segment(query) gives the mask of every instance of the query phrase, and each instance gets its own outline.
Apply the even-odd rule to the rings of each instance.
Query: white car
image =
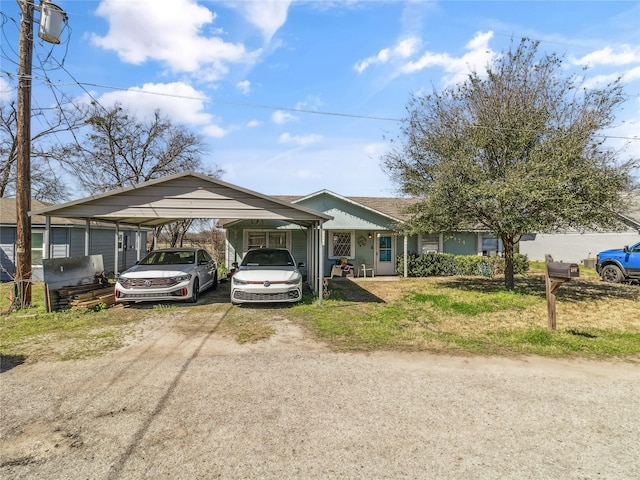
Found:
[[[232,304],[250,303],[299,302],[302,298],[302,275],[298,268],[304,266],[301,262],[298,266],[289,251],[285,249],[259,248],[247,252],[237,270],[231,278],[231,288],[230,295]]]
[[[209,288],[216,289],[218,284],[217,264],[206,250],[198,248],[176,248],[170,249],[154,250],[133,266],[118,276],[115,288],[115,294],[116,302],[168,301],[176,301],[185,300],[196,303],[200,293]]]

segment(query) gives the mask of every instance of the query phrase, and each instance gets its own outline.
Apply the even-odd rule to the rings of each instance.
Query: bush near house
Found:
[[[488,257],[472,255],[456,255],[444,253],[433,253],[421,254],[409,253],[407,260],[408,277],[451,276],[457,275],[470,276],[482,276],[489,277],[504,274],[505,266],[505,261],[503,257]],[[514,254],[514,274],[523,274],[529,270],[529,262],[526,255]],[[400,254],[397,258],[397,271],[399,275],[404,275],[404,256]]]

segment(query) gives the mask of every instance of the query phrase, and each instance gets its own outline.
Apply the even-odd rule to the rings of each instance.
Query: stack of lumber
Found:
[[[114,290],[114,286],[105,286],[102,284],[89,284],[91,285],[70,286],[49,290],[47,285],[47,295],[48,311],[55,311],[68,308],[92,308],[101,304],[111,305],[115,303]]]
[[[113,285],[108,287],[103,287],[97,290],[93,290],[88,292],[74,295],[69,304],[71,308],[92,308],[100,304],[113,305],[115,302],[114,289]]]

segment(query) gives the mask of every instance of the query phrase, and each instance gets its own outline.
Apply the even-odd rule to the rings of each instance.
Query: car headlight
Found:
[[[232,282],[236,285],[247,285],[248,283],[247,281],[238,279],[234,275],[232,278]]]
[[[296,276],[286,282],[287,285],[295,285],[299,283],[300,283],[301,278],[300,276]]]
[[[185,275],[172,277],[172,281],[176,282],[177,283],[190,280],[192,277],[192,275],[191,274],[187,274]]]
[[[120,275],[122,276],[118,276],[117,281],[119,283],[124,284],[129,282],[129,279],[127,277]]]

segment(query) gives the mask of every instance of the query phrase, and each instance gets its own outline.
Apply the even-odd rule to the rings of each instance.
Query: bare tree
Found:
[[[60,150],[55,146],[60,134],[67,134],[84,123],[82,116],[83,112],[71,104],[59,105],[47,110],[34,110],[33,116],[41,121],[31,123],[35,126],[45,126],[31,134],[31,180],[32,196],[38,200],[53,202],[67,199],[69,195],[68,189],[57,172],[59,158],[53,153]],[[0,157],[2,161],[0,165],[0,197],[15,197],[17,156],[17,140],[16,136],[17,126],[17,109],[15,101],[0,103]]]
[[[482,227],[496,234],[504,244],[506,288],[514,289],[513,252],[522,234],[534,232],[551,232],[565,228],[584,229],[621,226],[616,214],[628,203],[624,194],[632,184],[633,172],[638,166],[638,158],[632,158],[624,161],[603,146],[603,137],[597,134],[613,123],[615,109],[625,100],[619,80],[599,89],[585,89],[582,77],[565,77],[561,58],[555,55],[538,55],[538,43],[523,39],[518,46],[503,54],[493,66],[488,67],[486,75],[471,74],[466,82],[456,87],[411,99],[400,145],[383,158],[383,162],[403,192],[421,199],[412,210],[411,230],[415,232],[452,232],[471,227]]]
[[[190,132],[184,127],[175,125],[157,110],[150,120],[140,120],[118,104],[108,109],[95,103],[90,106],[86,121],[89,131],[81,142],[73,143],[66,146],[62,155],[65,168],[74,175],[82,188],[91,194],[98,193],[147,181],[171,174],[187,171],[203,171],[200,157],[203,152],[203,144],[201,138]],[[220,174],[219,169],[211,174]]]

